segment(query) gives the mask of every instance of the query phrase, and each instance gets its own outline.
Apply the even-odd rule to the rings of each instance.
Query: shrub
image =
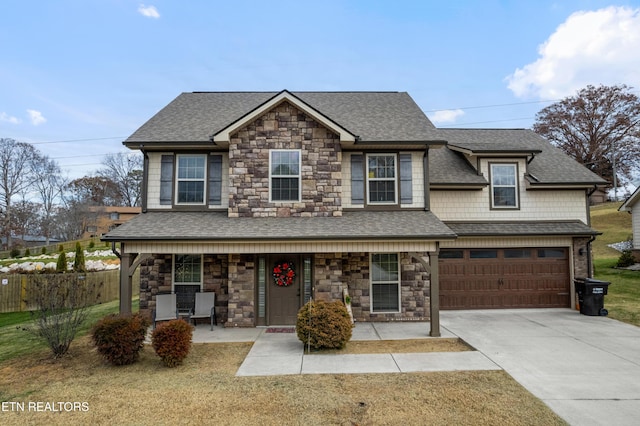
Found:
[[[58,247],[58,252],[64,252],[64,248],[63,244],[60,244]]]
[[[10,250],[10,257],[13,258],[19,258],[20,256],[20,250],[18,248],[14,248]]]
[[[27,257],[31,256],[30,250],[28,247],[25,251],[24,256]]]
[[[169,321],[158,326],[152,333],[152,345],[156,353],[161,359],[164,365],[168,367],[174,367],[181,364],[188,354],[190,349],[193,329],[192,326],[182,319],[178,319]]]
[[[58,256],[57,262],[56,265],[56,272],[60,273],[64,273],[67,272],[67,267],[66,254],[62,251]]]
[[[85,272],[86,270],[85,263],[84,252],[79,242],[76,243],[75,253],[75,257],[73,265],[73,270],[76,272]]]
[[[65,354],[79,329],[85,321],[89,313],[89,297],[95,289],[76,277],[67,275],[56,275],[48,274],[34,276],[35,285],[32,297],[37,309],[31,312],[35,325],[35,329],[30,329],[35,335],[44,340],[51,350],[56,359]]]
[[[351,338],[353,328],[348,311],[343,303],[339,301],[328,302],[320,301],[311,301],[302,307],[298,313],[296,329],[297,335],[300,340],[309,347],[315,349],[342,349]]]
[[[147,329],[150,324],[146,318],[138,314],[130,316],[124,316],[113,314],[102,319],[93,327],[92,334],[93,341],[98,351],[107,361],[116,366],[132,364],[138,360],[140,352],[143,348]]]
[[[88,246],[89,249],[93,249],[95,246],[95,244],[93,240],[91,240]]]
[[[631,250],[624,250],[620,256],[617,262],[616,266],[619,267],[627,267],[635,264],[636,262]]]
[[[46,247],[42,247],[41,252],[41,254],[47,254],[47,249]]]

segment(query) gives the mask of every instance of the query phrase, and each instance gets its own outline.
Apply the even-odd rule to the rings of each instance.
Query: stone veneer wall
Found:
[[[172,293],[172,262],[173,256],[169,254],[157,255],[140,265],[140,312],[150,317],[155,305],[155,294]],[[228,268],[228,255],[203,255],[203,292],[212,291],[216,293],[216,315],[219,325],[227,320],[228,286],[227,282]]]
[[[574,278],[582,278],[589,277],[593,275],[593,268],[589,271],[588,254],[589,247],[588,244],[590,238],[573,238],[573,258]],[[582,248],[584,254],[580,255],[579,253]]]
[[[346,253],[344,254],[316,254],[314,264],[315,298],[319,300],[342,300],[342,289],[347,284],[351,300],[353,313],[355,321],[425,321],[430,319],[429,305],[430,297],[430,279],[429,275],[420,264],[416,262],[406,253],[400,253],[401,275],[401,313],[371,313],[370,280],[369,270],[370,266],[369,253]],[[428,253],[421,253],[427,258]]]
[[[255,261],[253,255],[249,255],[229,254],[228,277],[228,311],[226,327],[252,327],[256,325],[255,310],[256,310],[255,295]]]
[[[342,188],[341,161],[341,151],[339,137],[287,102],[283,102],[252,123],[231,135],[229,151],[229,217],[341,216],[342,212],[341,202]],[[269,202],[269,153],[270,149],[301,149],[301,202]]]

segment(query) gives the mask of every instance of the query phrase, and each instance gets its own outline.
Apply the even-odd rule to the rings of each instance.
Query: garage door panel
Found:
[[[560,307],[570,307],[570,284],[569,263],[566,249],[553,248],[551,249],[517,249],[491,250],[498,253],[495,257],[482,259],[472,258],[471,250],[464,250],[464,257],[452,259],[441,258],[439,263],[440,269],[440,301],[441,309],[476,309],[509,308]],[[480,250],[474,250],[475,254]]]

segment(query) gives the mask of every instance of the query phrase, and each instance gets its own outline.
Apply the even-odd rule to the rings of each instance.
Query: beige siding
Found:
[[[147,202],[147,208],[152,209],[171,209],[172,205],[161,205],[159,201],[160,195],[160,177],[161,159],[162,155],[172,155],[172,152],[153,152],[148,153],[149,159],[148,189]],[[229,172],[228,153],[222,153],[222,189],[223,193],[221,199],[221,205],[209,206],[212,208],[228,208]]]
[[[461,237],[452,241],[444,241],[440,243],[440,248],[503,248],[516,247],[520,248],[545,247],[572,247],[572,238],[568,237],[562,237],[558,238],[550,237],[518,237],[514,238],[480,237],[468,238],[470,237]]]
[[[632,211],[632,222],[633,244],[633,248],[640,251],[640,202],[637,202],[635,206],[633,206]]]
[[[424,185],[423,152],[412,152],[412,186],[413,204],[401,204],[401,207],[408,208],[420,208],[424,207]],[[365,206],[361,204],[355,205],[351,203],[351,155],[356,153],[345,152],[342,158],[342,176],[343,180],[342,195],[343,196],[342,203],[343,208],[360,208]]]
[[[435,242],[429,241],[323,241],[319,242],[301,241],[280,243],[276,242],[241,242],[235,243],[190,241],[182,242],[133,242],[125,244],[125,252],[132,253],[184,253],[193,254],[204,253],[208,254],[225,253],[241,253],[331,253],[354,252],[422,252],[434,251],[436,247]]]
[[[456,220],[460,221],[509,220],[580,220],[588,224],[586,198],[584,190],[527,190],[524,175],[526,168],[525,161],[521,159],[518,163],[519,181],[519,210],[503,210],[497,209],[491,210],[490,204],[491,188],[487,186],[480,191],[474,190],[459,191],[451,190],[431,191],[431,209],[441,220],[448,221]],[[488,160],[483,160],[481,164],[485,177],[489,180],[488,165]]]

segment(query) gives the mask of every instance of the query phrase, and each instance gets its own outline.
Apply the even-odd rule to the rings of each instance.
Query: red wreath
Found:
[[[293,262],[287,261],[283,261],[278,263],[274,266],[272,275],[274,279],[275,285],[282,287],[286,287],[292,285],[296,274],[295,273],[294,266]]]

